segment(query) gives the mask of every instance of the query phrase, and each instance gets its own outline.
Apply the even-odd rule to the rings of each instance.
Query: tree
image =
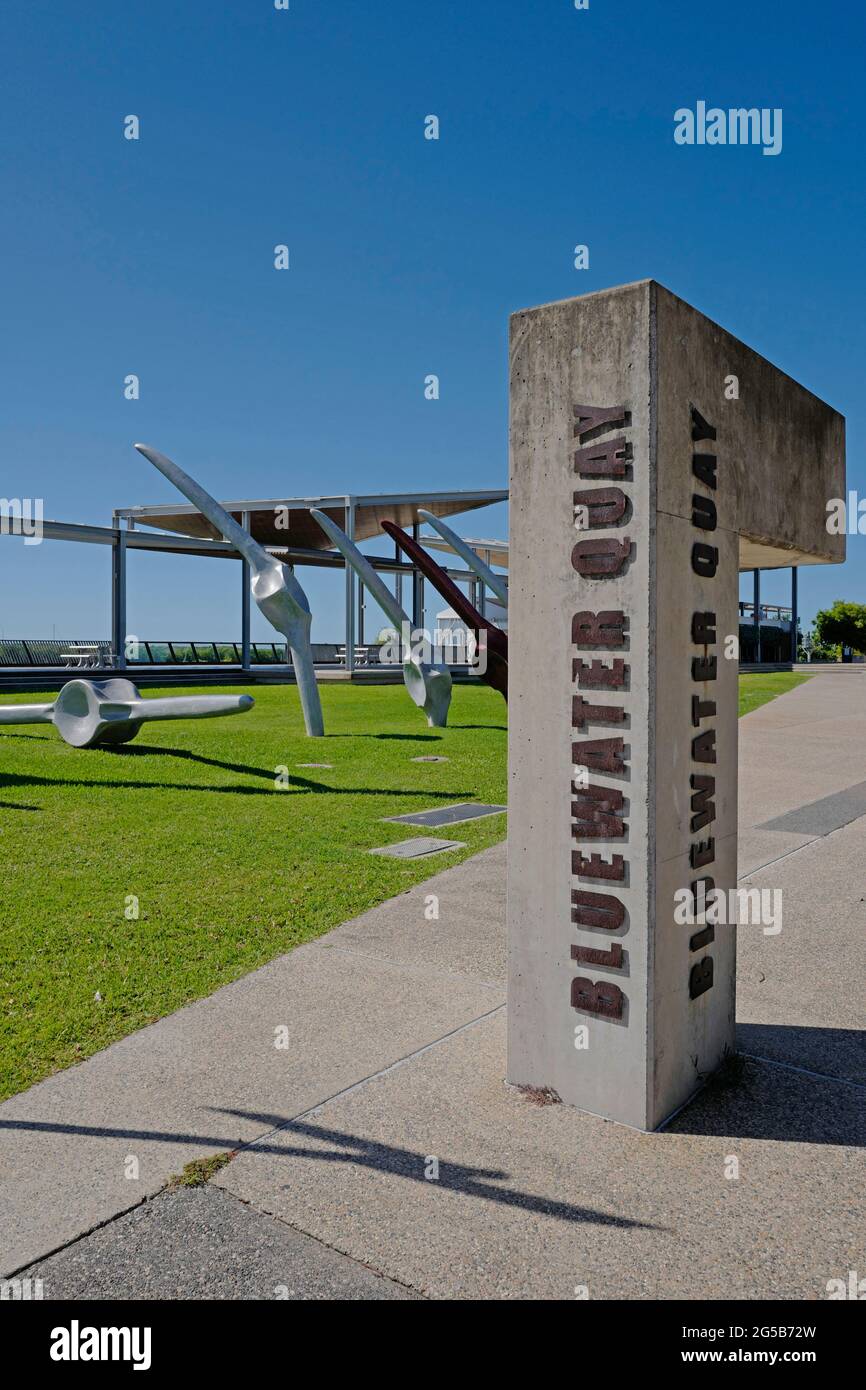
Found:
[[[820,610],[815,616],[815,630],[818,641],[824,648],[838,645],[850,647],[859,654],[866,654],[866,605],[836,600],[829,610]]]

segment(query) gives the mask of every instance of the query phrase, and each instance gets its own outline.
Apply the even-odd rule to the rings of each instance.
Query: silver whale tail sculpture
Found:
[[[418,516],[430,524],[439,534],[466,563],[469,567],[490,589],[503,606],[508,607],[508,592],[507,583],[503,577],[495,573],[465,541],[437,516],[425,509],[418,508]]]
[[[429,727],[442,727],[446,726],[452,691],[451,674],[445,666],[421,662],[404,643],[403,676],[406,689],[414,702],[426,714]],[[312,507],[310,513],[340,551],[393,624],[403,640],[406,625],[411,629],[408,617],[375,569],[344,532],[326,514]]]
[[[144,444],[138,443],[134,447],[174,484],[178,489],[244,557],[251,569],[251,592],[260,610],[274,628],[284,636],[291,651],[307,735],[323,737],[324,727],[320,696],[316,680],[310,638],[312,615],[306,595],[291,569],[269,553],[214,499],[180,467],[164,455]]]
[[[51,722],[65,742],[75,747],[87,748],[100,744],[119,744],[133,740],[145,721],[207,718],[244,713],[254,705],[253,697],[245,694],[236,696],[199,695],[194,696],[142,699],[136,686],[127,679],[111,678],[104,681],[76,679],[66,683],[53,703],[0,707],[0,726]]]

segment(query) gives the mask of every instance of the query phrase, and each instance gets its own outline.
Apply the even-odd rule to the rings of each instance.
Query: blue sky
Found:
[[[0,372],[3,496],[43,496],[47,518],[109,524],[113,506],[172,501],[173,491],[131,448],[141,438],[172,455],[219,497],[505,486],[507,479],[507,316],[519,308],[652,276],[720,322],[848,416],[849,485],[865,493],[863,15],[859,6],[735,1],[723,6],[595,0],[582,12],[569,0],[295,0],[282,12],[269,0],[44,4],[6,0],[0,19],[3,208],[0,254],[4,306]],[[108,636],[108,552],[100,548],[0,539],[0,631],[8,635]],[[129,629],[147,637],[228,638],[240,627],[235,566],[136,555],[130,567]],[[753,147],[676,147],[672,113],[696,103],[783,108],[784,150],[772,159]],[[836,597],[866,598],[863,539],[852,537],[846,567],[801,570],[801,611],[807,616]],[[303,571],[320,641],[341,636],[341,585],[318,571]],[[504,534],[503,508],[458,520],[465,534]],[[790,576],[764,575],[764,600],[786,601]],[[274,244],[290,245],[291,270],[273,270]],[[590,270],[573,269],[574,244],[590,246]],[[141,400],[123,399],[126,374],[140,376]],[[426,374],[440,375],[441,399],[424,400]],[[123,139],[125,115],[140,116],[140,140]],[[427,114],[441,118],[440,141],[423,139]],[[270,634],[256,613],[254,635]]]

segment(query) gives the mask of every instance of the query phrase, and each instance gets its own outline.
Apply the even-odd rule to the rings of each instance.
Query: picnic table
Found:
[[[65,661],[68,668],[83,669],[90,667],[98,667],[100,663],[100,649],[99,644],[90,644],[81,643],[72,645],[70,651],[60,653],[61,658]]]
[[[359,667],[363,667],[368,665],[370,648],[366,646],[356,646],[354,649],[355,665]],[[343,647],[338,648],[337,656],[339,661],[344,665],[346,664],[346,649],[344,645]]]

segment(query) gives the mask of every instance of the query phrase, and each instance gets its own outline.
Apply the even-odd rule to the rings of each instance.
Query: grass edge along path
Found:
[[[792,672],[757,672],[741,674],[739,678],[739,696],[738,717],[751,712],[810,679],[817,673]]]
[[[0,1097],[8,1096],[211,992],[494,843],[505,835],[505,814],[455,826],[446,833],[466,848],[410,861],[370,855],[368,849],[430,833],[424,829],[384,822],[385,817],[466,801],[506,803],[506,708],[501,696],[484,686],[456,686],[447,729],[430,729],[401,686],[323,686],[327,737],[306,738],[295,686],[256,686],[253,710],[228,719],[146,724],[134,742],[114,749],[72,749],[48,726],[10,726],[0,732],[0,842],[4,864],[0,901]],[[39,695],[6,696],[4,703],[39,701]]]
[[[368,849],[428,832],[383,822],[384,817],[464,800],[506,803],[506,707],[499,696],[482,686],[456,686],[448,729],[430,731],[401,686],[369,687],[348,684],[323,687],[327,735],[322,741],[305,738],[294,686],[256,686],[254,710],[230,719],[146,725],[136,741],[118,750],[72,750],[47,726],[12,726],[0,733],[0,837],[4,866],[0,917],[0,1099],[7,1097],[232,981],[504,838],[504,814],[446,829],[446,836],[466,843],[462,850],[408,862],[368,855]],[[807,678],[799,673],[741,676],[740,712],[751,709]],[[52,697],[4,696],[4,704]],[[433,755],[442,762],[415,762]]]

